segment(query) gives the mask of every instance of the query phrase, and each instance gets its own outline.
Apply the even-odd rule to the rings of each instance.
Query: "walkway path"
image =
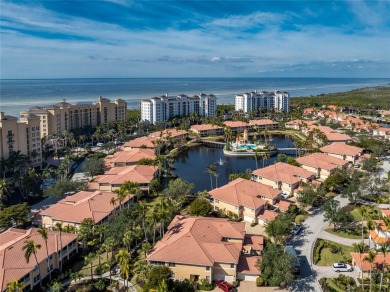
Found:
[[[331,241],[344,245],[349,246],[351,246],[356,243],[356,244],[361,242],[361,239],[352,239],[346,238],[332,234],[328,232],[324,231],[322,231],[318,236],[319,238]],[[365,239],[364,241],[368,246],[368,239]]]
[[[129,287],[128,288],[128,291],[135,292],[136,292],[136,288],[132,285],[130,281],[126,281],[126,285],[125,286],[125,282],[123,279],[116,275],[112,275],[111,278],[114,281],[116,281],[120,283],[120,285]],[[69,280],[65,281],[62,283],[62,287],[65,287],[71,284],[79,283],[80,282],[91,279],[91,276],[84,276],[86,277],[82,277],[76,280]],[[109,279],[109,272],[107,272],[101,275],[93,275],[94,280],[95,279],[99,279],[102,278]]]

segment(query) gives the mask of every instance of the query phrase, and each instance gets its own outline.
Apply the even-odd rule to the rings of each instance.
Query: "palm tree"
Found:
[[[123,206],[122,202],[126,199],[127,195],[122,188],[120,188],[114,191],[117,195],[117,200],[119,204],[120,208],[121,210]]]
[[[138,198],[142,195],[142,192],[138,183],[131,181],[126,181],[121,185],[120,189],[122,189],[124,193],[128,196],[134,195],[136,196],[138,202]]]
[[[361,222],[362,230],[361,228],[362,232],[362,241],[364,241],[364,227],[363,223],[364,219],[367,215],[368,211],[366,206],[363,205],[358,208],[360,214],[362,218]]]
[[[139,217],[142,218],[142,227],[144,232],[145,238],[146,241],[147,239],[147,232],[145,224],[145,220],[147,212],[149,207],[145,202],[141,201],[142,202],[138,202],[137,207],[136,213],[137,212]]]
[[[156,233],[156,229],[157,223],[159,219],[157,212],[156,213],[154,209],[153,211],[148,214],[147,216],[152,226],[153,230],[153,247],[155,243]]]
[[[37,255],[38,250],[41,248],[41,245],[34,242],[34,240],[25,240],[24,243],[24,245],[22,249],[23,251],[24,249],[25,253],[24,255],[27,263],[29,263],[30,258],[33,253],[35,260],[37,268],[38,266],[39,280],[39,284],[40,288],[42,288],[42,284],[40,267],[38,262]]]
[[[389,246],[387,242],[386,242],[380,247],[379,251],[383,253],[383,258],[382,269],[381,274],[380,287],[379,291],[382,291],[382,288],[381,290],[384,275],[384,271],[386,266],[386,254],[387,256]]]
[[[112,253],[116,245],[116,241],[113,238],[109,237],[108,239],[107,237],[102,246],[102,248],[106,251],[107,255],[107,259],[108,257],[108,253],[111,252],[111,260],[113,256]]]
[[[123,243],[126,247],[129,252],[130,250],[131,244],[133,240],[133,235],[132,231],[128,231],[126,232],[125,233],[123,239]]]
[[[62,271],[62,257],[63,259],[62,252],[63,247],[62,244],[62,238],[63,226],[62,222],[57,222],[55,225],[56,229],[59,231],[60,245],[61,251],[59,253],[59,269],[61,273]]]
[[[208,166],[207,167],[205,171],[205,172],[209,173],[210,177],[211,187],[212,190],[213,188],[212,177],[215,173],[215,168],[216,168],[215,164],[212,164]]]
[[[125,281],[125,284],[127,290],[128,288],[128,283],[130,275],[130,269],[131,267],[128,261],[120,265],[120,270],[121,274]]]
[[[365,245],[363,241],[357,244],[355,243],[354,242],[353,247],[355,251],[355,252],[359,253],[360,259],[360,263],[363,268],[362,254],[364,254],[365,250]],[[363,273],[363,269],[362,267],[361,274],[361,280],[363,291],[364,291]]]
[[[41,226],[38,228],[38,232],[42,238],[45,242],[46,251],[47,261],[47,266],[49,273],[49,279],[51,283],[51,272],[50,263],[48,247],[48,231],[46,227]]]
[[[268,152],[264,152],[260,155],[262,155],[263,163],[263,169],[265,166],[265,161],[270,158],[270,153]]]
[[[121,265],[121,264],[129,262],[130,258],[130,256],[129,252],[125,249],[120,249],[116,255],[115,257],[117,262]]]
[[[5,198],[5,194],[8,190],[7,189],[7,183],[5,179],[0,179],[0,208],[1,210],[3,199]]]
[[[145,260],[139,259],[141,260],[136,261],[133,268],[134,268],[134,271],[137,275],[137,280],[138,280],[144,283],[148,280],[149,277],[150,267]]]
[[[146,242],[144,243],[143,243],[141,247],[141,252],[143,253],[145,260],[147,256],[147,255],[150,251],[152,247],[151,247],[150,243]]]
[[[19,280],[11,280],[7,285],[7,292],[23,292],[23,290],[26,285],[24,282],[19,282]]]
[[[259,158],[258,150],[257,152],[255,149],[254,154],[256,165],[256,169],[258,169],[258,156]]]
[[[86,256],[84,257],[84,261],[86,265],[90,265],[91,280],[93,280],[93,263],[96,257],[96,255],[95,254],[91,252],[92,253],[90,253]]]
[[[369,262],[370,266],[370,292],[372,291],[372,271],[375,261],[376,253],[374,251],[370,250],[368,254],[363,260]]]

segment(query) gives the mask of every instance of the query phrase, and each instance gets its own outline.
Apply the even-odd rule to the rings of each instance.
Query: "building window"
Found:
[[[175,263],[169,263],[169,267],[175,267]]]
[[[215,204],[216,203],[219,203],[219,200],[218,199],[214,199]]]
[[[230,266],[233,270],[235,268],[235,264],[231,264]]]
[[[206,271],[210,271],[210,266],[206,266]]]

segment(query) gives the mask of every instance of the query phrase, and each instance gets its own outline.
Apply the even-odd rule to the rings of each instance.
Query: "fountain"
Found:
[[[221,158],[220,159],[218,163],[221,167],[223,164],[223,162]]]

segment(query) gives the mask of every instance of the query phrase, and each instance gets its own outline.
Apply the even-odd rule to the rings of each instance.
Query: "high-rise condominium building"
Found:
[[[40,107],[36,106],[31,108],[26,112],[21,112],[21,117],[27,116],[30,114],[34,114],[40,118],[40,122],[41,136],[43,137],[55,134],[60,135],[63,131],[90,126],[95,127],[101,124],[112,121],[125,121],[127,105],[124,100],[120,99],[111,102],[110,99],[100,97],[97,103],[89,102],[79,102],[75,104],[67,103],[65,99],[56,104],[47,106]]]
[[[169,96],[166,94],[165,96],[155,97],[141,101],[141,122],[153,123],[166,121],[175,116],[186,116],[192,113],[198,114],[202,117],[210,117],[216,115],[216,110],[217,98],[212,94],[209,95],[201,93],[199,95],[195,95],[191,97],[183,94],[176,96]]]
[[[255,91],[247,93],[239,94],[235,96],[235,111],[242,111],[246,113],[248,112],[255,111],[259,110],[259,108],[264,108],[273,109],[276,111],[281,111],[288,112],[290,105],[290,96],[288,92],[281,92],[276,90],[273,92],[259,92]]]
[[[42,164],[41,149],[40,120],[38,116],[31,114],[25,116],[19,120],[17,117],[5,115],[3,111],[0,114],[0,158],[8,159],[11,153],[19,151],[22,154],[29,156],[33,166],[38,166]]]

